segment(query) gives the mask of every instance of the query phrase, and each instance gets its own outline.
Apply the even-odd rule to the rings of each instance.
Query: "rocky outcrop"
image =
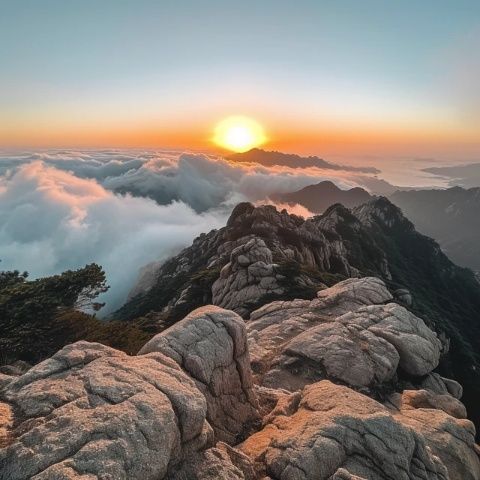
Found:
[[[221,269],[219,277],[212,286],[212,302],[222,307],[234,309],[240,314],[247,315],[249,311],[246,307],[253,304],[257,304],[259,299],[271,294],[282,295],[284,290],[279,283],[280,279],[285,278],[277,271],[277,267],[273,262],[272,251],[268,248],[263,240],[257,238],[253,238],[232,250],[229,262]]]
[[[268,475],[272,478],[286,480],[325,480],[333,478],[359,478],[372,480],[397,479],[447,480],[451,478],[443,462],[427,448],[424,438],[413,429],[404,425],[381,404],[346,387],[335,385],[326,380],[306,387],[301,394],[292,394],[289,405],[271,414],[262,430],[245,441],[239,448],[254,461],[259,476]]]
[[[275,302],[253,312],[247,327],[253,367],[260,382],[266,386],[293,390],[323,378],[334,379],[356,387],[373,387],[391,380],[400,366],[408,375],[421,377],[432,371],[439,363],[441,344],[435,333],[426,326],[423,321],[398,304],[388,303],[392,298],[382,281],[373,277],[350,279],[339,283],[333,287],[320,291],[317,298],[311,301]]]
[[[270,206],[255,207],[247,202],[235,207],[225,227],[200,236],[190,246],[150,275],[151,286],[148,281],[141,283],[140,293],[114,315],[119,319],[146,317],[159,332],[178,321],[195,308],[212,303],[234,310],[247,320],[253,311],[273,301],[313,300],[322,285],[330,286],[346,278],[373,276],[382,278],[394,294],[395,301],[410,309],[443,339],[450,339],[450,347],[442,340],[447,359],[441,364],[450,366],[442,372],[462,384],[465,393],[463,399],[476,422],[480,426],[480,416],[477,412],[477,400],[480,396],[480,365],[475,352],[479,350],[480,324],[477,320],[480,309],[480,286],[472,273],[453,264],[434,241],[418,233],[402,212],[385,198],[378,198],[350,210],[339,204],[329,207],[323,214],[306,220]]]
[[[212,429],[206,420],[207,408],[206,400],[194,383],[181,369],[176,362],[161,353],[132,357],[103,345],[80,342],[66,347],[49,359],[35,366],[25,374],[12,380],[2,392],[3,405],[10,409],[12,418],[11,425],[3,439],[3,447],[0,451],[0,479],[5,480],[23,480],[30,478],[37,480],[98,478],[156,480],[165,478],[170,470],[181,463],[193,453],[204,450],[213,443]]]
[[[201,307],[148,342],[135,358],[100,344],[80,342],[67,346],[52,357],[17,376],[3,376],[0,383],[0,480],[128,479],[157,480],[379,480],[390,479],[431,480],[480,480],[480,464],[475,443],[475,429],[459,399],[458,385],[430,371],[438,362],[439,340],[419,319],[394,302],[382,281],[375,278],[350,279],[319,292],[317,299],[270,303],[253,313],[249,326],[234,312],[215,306]],[[359,388],[372,395],[371,384],[384,385],[398,366],[425,389],[389,391],[382,403],[353,389]],[[258,380],[275,379],[275,389],[253,383],[246,328],[257,366],[266,370],[255,375]],[[353,388],[314,378],[317,374],[351,384]],[[291,358],[303,361],[294,373]],[[368,387],[358,385],[361,378]]]
[[[131,318],[148,313],[152,308],[170,315],[187,303],[191,309],[209,302],[235,311],[246,317],[265,298],[291,297],[292,293],[304,291],[309,294],[306,286],[318,287],[321,282],[314,271],[328,272],[346,277],[358,276],[360,271],[356,265],[357,261],[349,252],[350,245],[344,241],[335,229],[342,228],[347,221],[343,217],[355,218],[343,207],[339,206],[322,216],[307,220],[284,211],[278,212],[275,207],[269,205],[255,207],[247,202],[235,206],[225,228],[200,235],[191,246],[161,266],[151,264],[141,276],[126,305],[115,314],[117,318]],[[379,258],[377,267],[388,273],[385,256],[372,240],[365,237],[362,242]],[[305,270],[285,278],[284,265],[300,266]],[[202,289],[191,288],[200,276],[208,278],[209,286],[202,284]],[[378,262],[374,257],[369,261],[374,266]],[[341,222],[338,212],[342,209]]]
[[[355,210],[355,214],[339,205],[308,221],[274,209],[243,204],[236,207],[225,228],[198,237],[192,246],[162,266],[153,286],[130,302],[126,318],[140,311],[156,317],[160,326],[170,325],[151,339],[134,358],[102,345],[81,342],[68,346],[37,366],[14,365],[0,369],[0,480],[132,479],[153,480],[371,480],[396,479],[427,480],[480,479],[480,469],[474,429],[460,400],[463,386],[433,371],[449,349],[445,333],[435,334],[431,327],[442,323],[439,314],[457,292],[458,271],[413,230],[413,226],[386,200],[379,199]],[[474,294],[455,297],[455,310],[473,304]],[[422,279],[418,290],[406,284],[412,279]],[[435,292],[425,304],[425,284]],[[427,325],[421,318],[426,311],[433,318]],[[468,365],[470,378],[475,378],[474,363]],[[472,385],[464,397],[472,400]],[[383,252],[393,243],[390,256]],[[421,245],[419,255],[411,246]],[[464,366],[450,363],[457,371]]]
[[[236,443],[247,434],[259,419],[250,366],[245,325],[242,319],[236,313],[213,306],[206,306],[193,311],[183,320],[153,338],[140,350],[139,355],[160,352],[175,360],[195,382],[207,401],[207,418],[215,433],[216,438],[231,443]]]
[[[388,478],[403,479],[466,479],[471,480],[480,478],[480,461],[475,451],[473,425],[462,417],[464,412],[454,398],[438,398],[425,391],[409,391],[397,396],[398,406],[390,410],[374,400],[348,388],[322,381],[308,386],[300,393],[294,393],[288,398],[284,398],[265,420],[264,428],[246,440],[239,448],[254,461],[259,478],[263,475],[284,480],[360,479],[381,480]]]
[[[393,414],[402,424],[407,426],[423,437],[426,444],[435,455],[439,457],[449,473],[450,479],[474,480],[480,479],[480,463],[475,444],[475,429],[472,423],[466,419],[466,409],[457,399],[449,395],[439,395],[423,390],[417,391],[405,391],[401,394],[394,395],[392,401],[397,410],[393,409]]]

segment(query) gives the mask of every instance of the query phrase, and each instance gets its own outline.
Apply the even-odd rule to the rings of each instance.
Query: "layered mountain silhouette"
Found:
[[[465,189],[460,187],[454,187],[446,190],[415,190],[394,193],[390,198],[392,202],[399,206],[410,220],[414,223],[419,231],[437,240],[449,257],[457,264],[480,271],[480,222],[479,218],[480,206],[480,188]]]
[[[293,168],[301,168],[316,167],[324,169],[352,171],[366,173],[379,173],[379,170],[373,167],[360,167],[341,165],[328,162],[316,156],[303,157],[295,154],[290,154],[274,151],[266,151],[258,148],[254,148],[246,152],[238,153],[233,154],[227,157],[230,161],[246,163],[257,163],[266,166],[287,166]]]
[[[480,223],[477,218],[480,210],[480,188],[465,189],[460,187],[454,187],[449,189],[409,190],[396,191],[388,197],[395,205],[399,206],[420,232],[433,238],[438,242],[446,254],[458,265],[480,271]],[[335,203],[340,203],[349,208],[355,207],[368,201],[374,197],[364,189],[358,187],[347,190],[342,190],[329,180],[311,185],[294,192],[272,195],[274,201],[291,204],[298,204],[303,206],[313,213],[322,213]]]
[[[313,213],[322,213],[329,207],[334,204],[339,203],[349,208],[357,206],[369,201],[372,197],[367,191],[359,187],[357,187],[347,190],[343,190],[338,187],[331,181],[324,181],[317,184],[308,186],[294,192],[274,195],[272,200],[290,204],[299,204],[305,207]]]

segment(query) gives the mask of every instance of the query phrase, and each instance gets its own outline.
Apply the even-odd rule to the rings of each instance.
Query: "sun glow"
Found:
[[[261,145],[267,140],[262,126],[254,120],[247,117],[239,116],[233,116],[225,119],[218,123],[214,132],[213,142],[222,147],[237,152],[244,152]]]

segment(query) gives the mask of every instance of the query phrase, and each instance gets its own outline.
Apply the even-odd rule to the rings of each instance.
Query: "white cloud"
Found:
[[[3,269],[16,269],[29,271],[33,277],[55,274],[70,268],[77,268],[91,262],[96,262],[102,265],[106,271],[111,289],[105,296],[108,311],[120,306],[136,279],[138,270],[144,264],[154,259],[164,259],[188,244],[201,232],[222,226],[225,222],[227,211],[212,211],[199,215],[184,203],[176,202],[161,207],[150,199],[115,195],[93,180],[79,178],[38,161],[20,166],[20,169],[0,180],[0,249]]]
[[[293,191],[324,180],[332,180],[341,187],[356,186],[371,178],[357,173],[310,168],[266,167],[256,164],[237,164],[215,156],[188,153],[116,150],[86,151],[56,151],[45,152],[0,153],[0,247],[1,269],[28,270],[33,277],[55,274],[93,262],[104,266],[111,289],[104,299],[107,303],[106,312],[111,311],[120,305],[135,282],[139,268],[152,261],[164,260],[191,242],[199,234],[224,225],[232,207],[240,201],[263,202],[271,194]],[[297,206],[295,212],[307,216],[309,212]]]
[[[263,199],[274,193],[290,192],[324,180],[331,180],[341,187],[348,188],[376,181],[370,176],[347,171],[313,168],[291,168],[284,166],[267,167],[256,164],[233,163],[222,158],[203,154],[168,152],[102,150],[81,152],[69,151],[57,151],[37,153],[28,153],[14,157],[7,155],[0,156],[3,167],[3,172],[14,169],[25,163],[38,160],[62,170],[70,171],[78,177],[96,179],[106,188],[114,191],[153,198],[160,204],[167,204],[174,200],[185,202],[198,212],[206,211],[221,204],[245,200],[255,201]]]

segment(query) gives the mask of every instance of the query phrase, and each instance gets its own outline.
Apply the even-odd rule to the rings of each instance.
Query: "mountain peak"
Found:
[[[369,201],[373,197],[365,190],[358,187],[347,190],[343,190],[337,186],[333,181],[326,180],[316,184],[305,187],[300,190],[293,192],[275,196],[276,200],[292,204],[298,203],[314,213],[323,213],[332,205],[337,204],[341,204],[349,208],[357,206]]]
[[[410,231],[414,230],[414,225],[403,214],[400,208],[395,205],[385,197],[377,197],[362,205],[355,207],[352,211],[357,218],[363,223],[367,225],[375,224],[390,228],[401,228]]]
[[[286,166],[292,168],[304,168],[315,167],[323,169],[352,171],[366,173],[380,173],[378,169],[371,167],[358,167],[334,164],[316,156],[303,157],[296,154],[291,154],[274,151],[268,151],[258,148],[254,148],[246,152],[235,153],[225,157],[231,161],[245,163],[257,163],[266,166]]]

